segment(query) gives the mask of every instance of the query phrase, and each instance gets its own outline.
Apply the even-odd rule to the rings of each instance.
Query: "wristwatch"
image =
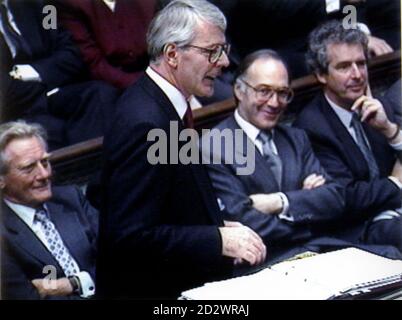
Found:
[[[68,279],[73,289],[73,293],[81,294],[82,293],[80,279],[75,275],[71,276],[69,276]]]

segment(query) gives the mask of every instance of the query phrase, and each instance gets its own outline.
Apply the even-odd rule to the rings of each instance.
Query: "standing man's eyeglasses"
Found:
[[[208,59],[211,64],[215,64],[221,57],[224,51],[227,56],[228,56],[230,52],[230,48],[231,48],[230,44],[219,44],[212,48],[206,48],[198,46],[192,45],[187,45],[182,48],[184,48],[188,47],[195,48],[209,55]]]

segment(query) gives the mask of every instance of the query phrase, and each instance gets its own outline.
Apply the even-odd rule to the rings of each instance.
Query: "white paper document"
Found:
[[[335,298],[346,293],[353,295],[366,292],[371,289],[402,281],[402,261],[389,259],[355,248],[350,248],[317,255],[307,258],[283,262],[253,274],[222,281],[208,283],[201,287],[182,292],[182,298],[186,299],[203,300],[316,300]]]

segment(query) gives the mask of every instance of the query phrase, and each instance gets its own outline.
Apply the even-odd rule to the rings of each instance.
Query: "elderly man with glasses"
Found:
[[[327,175],[314,155],[306,134],[302,131],[279,123],[282,115],[294,95],[289,85],[289,78],[287,68],[282,58],[275,51],[264,49],[248,55],[240,65],[235,80],[234,90],[237,106],[234,115],[221,122],[217,127],[204,137],[201,144],[204,151],[207,145],[212,152],[204,152],[204,158],[210,160],[208,167],[215,191],[226,211],[225,219],[239,221],[256,231],[263,239],[268,249],[268,261],[273,262],[306,250],[322,251],[350,245],[340,240],[327,237],[319,231],[322,224],[330,224],[342,214],[344,207],[342,189]],[[237,155],[245,152],[244,145],[251,142],[255,148],[255,157],[245,157],[250,161],[255,161],[254,172],[247,175],[238,175],[235,169],[245,164],[239,163]],[[225,140],[221,149],[212,146],[220,137]],[[243,134],[241,139],[237,134],[229,135],[227,131],[241,130]],[[233,141],[228,142],[228,137],[233,137]],[[232,154],[227,150],[233,148]]]
[[[229,49],[225,40],[226,19],[216,7],[204,0],[176,0],[169,3],[153,20],[148,31],[148,50],[152,60],[145,75],[125,92],[118,104],[116,118],[113,122],[112,130],[105,136],[103,177],[104,203],[100,226],[100,243],[97,276],[97,291],[101,297],[114,298],[177,298],[182,291],[213,280],[231,276],[234,263],[242,260],[250,266],[264,262],[266,249],[261,238],[252,230],[238,222],[224,222],[206,170],[204,165],[171,160],[175,152],[174,145],[181,147],[186,142],[173,135],[170,130],[174,125],[180,133],[193,126],[192,115],[189,103],[192,96],[212,96],[215,79],[229,63],[227,55]],[[169,153],[169,162],[152,164],[148,152],[155,142],[150,136],[155,131],[165,133],[167,138],[165,146]]]

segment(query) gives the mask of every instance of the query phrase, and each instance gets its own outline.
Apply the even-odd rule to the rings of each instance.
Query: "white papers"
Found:
[[[284,262],[250,275],[217,282],[208,283],[201,287],[183,292],[182,297],[186,299],[204,300],[275,300],[279,299],[298,300],[304,299],[308,300],[327,299],[347,291],[352,288],[367,287],[381,279],[388,279],[394,278],[399,282],[402,274],[402,261],[388,259],[354,248],[349,248],[298,260]],[[380,285],[388,282],[384,280]]]

